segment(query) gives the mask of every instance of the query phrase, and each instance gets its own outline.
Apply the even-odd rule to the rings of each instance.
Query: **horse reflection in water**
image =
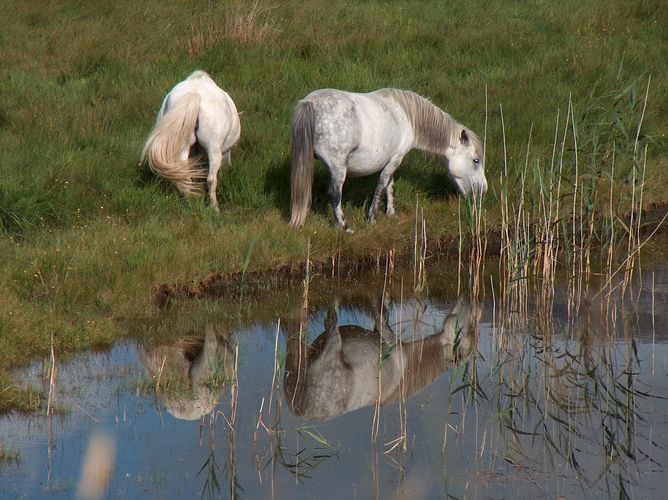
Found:
[[[142,361],[156,384],[156,393],[170,414],[179,419],[186,420],[195,420],[212,412],[225,386],[232,380],[235,363],[235,355],[229,340],[229,334],[208,324],[203,336],[185,336],[177,339],[173,344],[153,346],[145,351],[142,356]]]
[[[412,396],[433,382],[446,370],[475,349],[477,325],[482,310],[461,298],[444,319],[441,330],[436,333],[413,341],[397,343],[397,338],[378,308],[372,305],[374,328],[369,330],[353,325],[338,325],[338,305],[329,307],[325,321],[325,331],[309,346],[301,345],[299,332],[291,334],[288,340],[284,388],[291,411],[296,415],[315,420],[326,420],[375,403],[385,404],[394,402]]]

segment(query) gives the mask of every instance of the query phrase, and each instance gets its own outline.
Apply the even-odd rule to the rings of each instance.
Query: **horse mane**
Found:
[[[457,121],[450,115],[442,110],[425,98],[411,91],[395,89],[384,89],[378,92],[383,96],[390,98],[400,105],[408,117],[414,129],[416,147],[422,150],[443,155],[449,146],[458,139],[462,129],[466,132],[480,156],[482,156],[482,143],[479,137],[472,131]]]

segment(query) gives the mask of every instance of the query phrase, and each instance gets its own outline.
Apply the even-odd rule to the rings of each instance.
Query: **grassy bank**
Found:
[[[644,168],[644,202],[668,202],[668,146],[665,138],[668,95],[666,76],[668,15],[662,0],[549,2],[415,1],[323,2],[133,2],[124,0],[104,5],[93,2],[10,2],[0,13],[0,255],[0,373],[36,354],[48,352],[52,332],[58,352],[108,345],[123,332],[117,319],[156,314],[150,292],[153,283],[192,283],[214,272],[264,271],[304,261],[309,240],[311,259],[325,261],[336,253],[352,259],[412,247],[416,198],[424,209],[426,230],[429,240],[457,236],[459,201],[438,159],[411,152],[398,172],[396,186],[397,218],[367,225],[363,218],[376,178],[349,181],[344,191],[345,211],[356,233],[350,237],[336,230],[326,202],[327,173],[317,168],[313,209],[302,231],[289,231],[286,224],[289,195],[289,142],[287,127],[294,102],[315,88],[328,87],[365,91],[389,86],[410,89],[428,97],[482,136],[487,122],[487,176],[491,188],[484,202],[485,223],[489,228],[502,222],[501,200],[525,200],[538,206],[546,171],[556,149],[562,164],[564,206],[575,189],[575,179],[586,181],[592,194],[585,209],[608,214],[610,206],[624,213]],[[139,154],[165,92],[196,68],[205,69],[233,98],[242,114],[242,139],[233,154],[233,168],[220,173],[221,214],[214,214],[200,201],[185,201],[171,186],[158,181],[137,166]],[[614,158],[614,194],[607,195]]]

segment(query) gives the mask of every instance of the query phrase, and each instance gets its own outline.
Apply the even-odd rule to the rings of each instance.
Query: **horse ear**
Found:
[[[468,145],[469,139],[466,129],[462,129],[461,135],[460,136],[460,140],[463,145]]]

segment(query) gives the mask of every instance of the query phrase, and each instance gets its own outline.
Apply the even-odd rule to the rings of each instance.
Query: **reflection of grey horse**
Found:
[[[142,357],[143,363],[156,383],[156,391],[170,414],[179,419],[186,420],[194,420],[212,412],[221,392],[223,383],[230,380],[234,367],[234,353],[229,344],[226,334],[221,334],[211,325],[207,325],[204,336],[188,336],[177,339],[173,344],[154,346],[146,350]]]
[[[441,329],[438,333],[414,341],[396,344],[396,339],[386,322],[380,322],[380,315],[374,312],[375,325],[372,331],[353,325],[338,326],[337,306],[329,308],[325,322],[325,331],[310,346],[300,345],[299,334],[292,334],[288,340],[284,388],[292,413],[311,419],[326,420],[374,403],[379,399],[381,404],[397,401],[402,397],[401,383],[403,378],[403,396],[408,398],[434,381],[457,360],[471,352],[475,347],[475,323],[479,320],[480,311],[461,299],[445,318]]]

